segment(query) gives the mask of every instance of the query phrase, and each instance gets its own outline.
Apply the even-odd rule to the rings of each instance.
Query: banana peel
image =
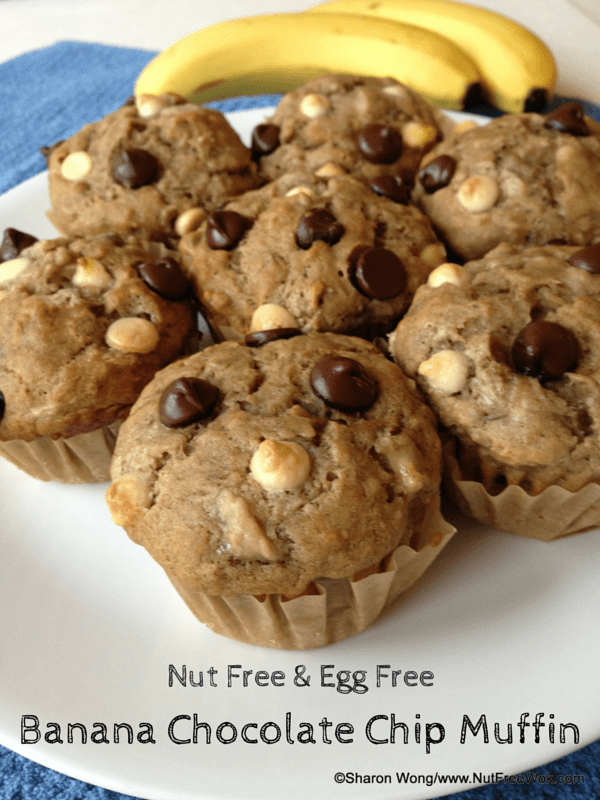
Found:
[[[174,43],[149,63],[139,76],[135,88],[135,95],[173,92],[199,103],[240,95],[287,92],[322,74],[346,73],[395,78],[420,94],[435,106],[462,111],[467,99],[479,85],[481,77],[473,59],[456,44],[437,32],[393,20],[355,14],[319,13],[302,12],[251,16],[230,20],[203,28]]]

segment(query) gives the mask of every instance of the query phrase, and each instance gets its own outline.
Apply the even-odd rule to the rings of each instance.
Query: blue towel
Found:
[[[50,145],[73,134],[85,123],[99,119],[119,106],[131,95],[136,77],[155,52],[76,42],[60,42],[54,46],[25,54],[0,65],[0,193],[45,170],[45,162],[39,152],[40,147]],[[524,774],[523,779],[528,783],[490,785],[451,796],[461,800],[545,800],[556,797],[562,800],[597,800],[600,792],[600,742],[596,742],[572,754]],[[0,800],[135,800],[131,797],[78,781],[43,767],[0,746]],[[236,98],[212,105],[225,112],[277,104],[280,95],[264,95],[259,97]],[[600,108],[584,102],[585,112],[600,122]],[[561,776],[583,776],[584,783],[559,783]],[[498,112],[489,107],[480,107],[478,112],[494,117]],[[553,105],[557,106],[567,98],[556,98]]]

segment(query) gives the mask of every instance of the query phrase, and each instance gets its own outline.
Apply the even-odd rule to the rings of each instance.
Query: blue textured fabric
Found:
[[[100,118],[122,104],[132,92],[136,76],[155,53],[144,50],[122,48],[79,42],[61,42],[51,47],[25,54],[0,65],[0,142],[0,194],[45,169],[45,162],[38,149],[69,136],[86,123]],[[575,753],[525,774],[522,779],[530,782],[511,785],[503,783],[478,788],[452,796],[463,800],[544,800],[557,797],[566,800],[596,800],[600,793],[600,741]],[[127,796],[81,782],[47,769],[0,746],[0,800],[133,800]],[[227,112],[275,105],[281,95],[234,98],[211,105]],[[584,783],[559,784],[560,776],[583,775]],[[584,102],[585,112],[600,122],[600,108]],[[474,110],[493,117],[499,114],[494,108],[483,106]],[[556,98],[552,107],[557,106],[567,98]]]

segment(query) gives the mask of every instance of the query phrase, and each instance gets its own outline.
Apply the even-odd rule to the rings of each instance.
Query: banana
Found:
[[[465,97],[473,85],[479,85],[480,76],[474,62],[459,47],[438,33],[387,19],[344,14],[281,13],[238,18],[203,28],[174,43],[150,62],[140,75],[135,86],[135,95],[174,92],[199,103],[244,94],[286,92],[301,85],[310,79],[328,73],[347,73],[393,77],[416,91],[435,106],[462,110]]]
[[[453,0],[331,0],[308,9],[309,13],[347,13],[392,19],[440,33],[453,41],[469,54],[479,68],[491,103],[503,110],[513,113],[524,111],[542,111],[551,97],[556,79],[556,67],[552,54],[540,39],[527,29],[510,19],[489,10]]]

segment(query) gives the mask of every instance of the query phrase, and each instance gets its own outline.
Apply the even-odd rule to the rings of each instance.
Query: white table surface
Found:
[[[0,60],[7,60],[24,52],[67,39],[160,50],[194,30],[226,19],[256,14],[303,10],[314,4],[315,0],[197,0],[59,0],[1,0],[0,5]],[[500,12],[517,20],[537,33],[554,52],[558,67],[557,93],[564,96],[578,96],[600,104],[600,83],[597,79],[597,65],[600,54],[600,0],[478,0],[477,4]],[[588,8],[588,16],[579,8]]]

